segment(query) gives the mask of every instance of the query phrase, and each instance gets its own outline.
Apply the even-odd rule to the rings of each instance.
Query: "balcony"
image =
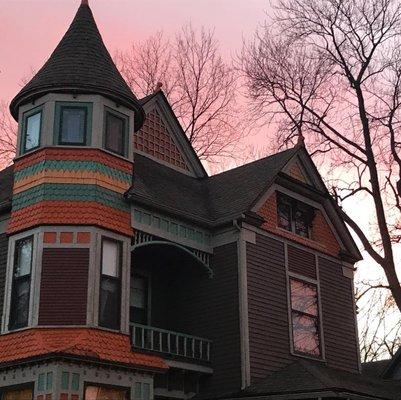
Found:
[[[181,358],[193,361],[205,363],[210,362],[211,345],[212,343],[210,340],[199,337],[162,329],[139,324],[131,324],[132,344],[133,348],[148,351],[162,353],[172,358]]]

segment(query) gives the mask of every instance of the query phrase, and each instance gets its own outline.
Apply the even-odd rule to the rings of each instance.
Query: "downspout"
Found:
[[[247,272],[246,249],[246,242],[244,236],[243,230],[237,219],[233,220],[233,225],[236,229],[238,233],[237,244],[238,272],[238,282],[239,304],[239,317],[240,339],[241,361],[241,390],[248,386],[251,384],[250,368],[249,336],[248,302],[247,283]]]

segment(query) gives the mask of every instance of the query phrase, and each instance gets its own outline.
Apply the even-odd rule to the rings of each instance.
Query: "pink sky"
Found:
[[[181,26],[190,22],[196,27],[203,26],[214,29],[216,37],[220,42],[223,52],[228,55],[241,49],[242,37],[249,37],[261,21],[265,20],[265,11],[268,6],[268,0],[147,0],[143,1],[133,0],[89,0],[92,10],[107,47],[112,54],[117,49],[127,48],[133,40],[142,39],[161,29],[171,36]],[[80,3],[80,0],[0,0],[0,99],[10,101],[20,88],[22,78],[30,76],[31,68],[38,69],[50,54],[67,29]]]

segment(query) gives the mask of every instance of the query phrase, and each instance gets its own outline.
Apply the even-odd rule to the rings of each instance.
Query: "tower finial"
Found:
[[[89,6],[89,0],[81,0],[81,5],[84,5]]]
[[[305,139],[302,133],[303,132],[299,132],[298,136],[297,145],[300,146],[304,146],[305,144]]]
[[[154,92],[155,93],[161,91],[163,84],[162,82],[157,82],[156,85]]]

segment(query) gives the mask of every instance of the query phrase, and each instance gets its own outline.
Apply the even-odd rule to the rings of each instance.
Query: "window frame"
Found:
[[[131,391],[132,391],[131,387],[127,386],[120,386],[111,384],[107,384],[89,381],[85,381],[83,385],[83,400],[87,400],[86,397],[86,391],[87,387],[93,386],[96,387],[110,389],[125,390],[126,392],[126,399],[124,400],[127,400],[131,399]]]
[[[277,224],[278,228],[279,228],[303,238],[308,239],[312,239],[312,224],[313,218],[310,218],[309,222],[307,217],[306,219],[307,235],[305,236],[297,232],[295,213],[298,210],[300,210],[306,214],[309,212],[313,215],[315,211],[314,207],[299,200],[280,192],[277,192],[277,208],[276,212],[277,218]],[[281,205],[286,205],[289,209],[289,221],[290,229],[286,229],[286,228],[280,225],[279,213],[279,209]]]
[[[27,111],[23,114],[23,118],[22,131],[20,149],[20,155],[26,154],[39,148],[41,144],[41,140],[43,123],[43,106],[39,106],[34,108]],[[27,119],[37,114],[40,114],[40,122],[38,140],[38,145],[29,149],[26,148],[27,126],[28,128]]]
[[[11,391],[19,390],[30,389],[32,390],[32,400],[36,399],[35,398],[35,381],[33,381],[31,382],[25,383],[8,386],[2,387],[0,389],[0,400],[4,399],[3,398],[4,392]]]
[[[15,240],[14,244],[13,263],[11,279],[11,288],[8,318],[8,330],[12,331],[24,328],[29,325],[29,318],[31,302],[31,295],[32,275],[34,252],[34,247],[35,243],[34,239],[34,235],[28,235],[30,236],[23,237],[17,240]],[[28,302],[27,319],[26,323],[22,324],[16,324],[15,319],[14,311],[15,307],[16,295],[15,291],[16,289],[16,282],[20,283],[27,281],[29,289],[28,296]],[[30,240],[32,244],[32,248],[30,260],[30,269],[29,273],[21,277],[15,277],[16,268],[17,252],[17,247],[19,242],[29,240]]]
[[[54,135],[53,139],[54,145],[61,146],[80,146],[85,147],[91,145],[92,129],[92,114],[93,104],[86,102],[56,102],[55,105]],[[61,137],[62,129],[63,109],[84,109],[85,111],[84,142],[64,142]]]
[[[142,271],[136,271],[130,274],[130,281],[129,304],[129,310],[131,310],[131,283],[135,279],[135,275],[146,280],[147,282],[147,287],[146,310],[146,324],[144,325],[150,325],[151,323],[151,298],[152,288],[151,273],[148,272],[150,271],[144,271],[140,270]],[[137,323],[133,321],[129,318],[129,324],[137,324]]]
[[[103,139],[103,148],[111,153],[116,154],[123,157],[127,157],[129,144],[129,116],[119,112],[109,107],[105,106],[104,109],[104,116]],[[117,152],[107,147],[107,123],[109,114],[121,119],[124,123],[123,130],[123,149],[122,153]]]
[[[99,292],[98,303],[98,325],[101,327],[112,330],[120,330],[122,317],[121,313],[122,301],[122,275],[123,253],[123,242],[119,240],[106,236],[102,236],[101,239],[100,266]],[[118,316],[118,322],[116,326],[112,326],[104,322],[101,317],[101,310],[102,288],[102,284],[103,280],[106,280],[119,283],[118,288],[118,307],[119,311]],[[114,277],[109,275],[103,274],[103,245],[105,241],[113,242],[117,244],[119,249],[118,262],[118,277]]]
[[[323,334],[321,301],[319,281],[301,276],[297,274],[287,272],[287,283],[288,305],[288,318],[289,322],[290,344],[291,354],[305,358],[309,358],[320,361],[325,361],[325,352]],[[300,351],[295,348],[293,317],[293,313],[306,316],[310,318],[316,319],[316,323],[319,346],[319,355],[316,355]],[[297,281],[316,288],[317,310],[317,316],[293,309],[292,302],[291,281]]]

